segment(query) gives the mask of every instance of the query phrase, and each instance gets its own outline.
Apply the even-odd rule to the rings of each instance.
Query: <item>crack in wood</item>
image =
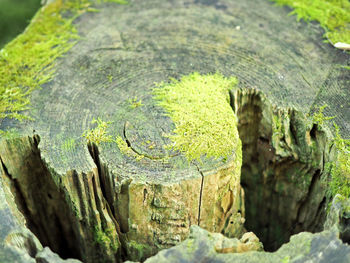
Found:
[[[203,186],[204,182],[204,177],[203,173],[196,164],[197,169],[201,176],[201,181],[200,194],[199,198],[198,213],[198,226],[200,226],[201,209],[202,201]]]
[[[27,222],[31,227],[35,227],[35,229],[37,229],[36,225],[31,218],[29,209],[19,185],[18,181],[8,172],[8,170],[0,156],[0,161],[2,170],[2,174],[9,180],[12,187],[11,191],[13,194],[15,203],[17,204],[20,210]]]
[[[174,157],[179,155],[180,154],[179,152],[168,156],[167,155],[161,156],[153,156],[146,153],[142,153],[135,149],[132,145],[126,134],[126,129],[130,124],[127,120],[124,124],[123,133],[124,138],[127,145],[135,154],[139,156],[143,156],[149,159],[154,160],[162,160],[168,158]]]
[[[306,196],[302,202],[298,210],[298,213],[296,219],[296,223],[301,223],[303,222],[303,220],[300,222],[299,220],[301,216],[301,214],[307,205],[309,200],[311,199],[311,195],[316,191],[316,185],[318,181],[319,181],[321,177],[321,173],[319,169],[315,171],[312,177],[311,182],[309,186],[308,191]]]
[[[98,146],[94,144],[88,144],[88,149],[91,156],[97,168],[97,175],[99,179],[100,183],[98,185],[95,178],[93,178],[93,190],[96,197],[98,197],[97,188],[101,188],[102,198],[100,201],[107,210],[109,216],[113,222],[116,231],[121,245],[119,252],[115,254],[116,259],[117,261],[118,256],[125,260],[127,259],[127,241],[124,234],[121,229],[120,224],[117,219],[115,213],[113,204],[113,200],[108,197],[107,190],[109,192],[114,189],[108,189],[109,185],[107,184],[107,180],[109,175],[108,168],[104,167],[99,157],[99,153]],[[103,207],[98,207],[98,201],[96,205],[101,211]]]

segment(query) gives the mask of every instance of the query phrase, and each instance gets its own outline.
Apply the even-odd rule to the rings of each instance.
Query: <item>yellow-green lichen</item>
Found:
[[[280,5],[287,5],[295,9],[290,14],[297,14],[298,20],[303,19],[306,21],[317,20],[326,31],[325,36],[334,44],[338,42],[350,43],[350,2],[347,0],[270,0],[275,2]]]
[[[94,124],[96,123],[98,125],[93,129],[87,130],[83,133],[83,137],[84,137],[89,141],[87,142],[92,142],[98,145],[103,142],[113,142],[113,138],[110,134],[109,136],[107,132],[108,125],[112,122],[106,122],[100,119],[101,118],[96,119],[94,118],[91,123]]]
[[[20,120],[31,118],[21,112],[30,108],[29,107],[30,102],[29,97],[31,92],[50,80],[55,75],[54,62],[57,57],[61,56],[71,48],[77,41],[79,37],[77,31],[72,22],[79,16],[87,11],[95,11],[90,7],[93,1],[85,0],[57,0],[39,9],[26,31],[4,47],[0,52],[0,120],[6,118],[14,118]],[[107,0],[106,2],[128,3],[126,1],[114,0]]]
[[[218,73],[214,74],[201,75],[198,73],[194,73],[183,77],[179,80],[171,79],[169,83],[161,83],[153,90],[154,96],[160,106],[166,110],[167,114],[175,124],[175,128],[169,137],[172,142],[171,148],[182,152],[189,161],[195,160],[200,160],[201,156],[217,158],[230,156],[237,147],[239,139],[236,124],[237,120],[230,105],[229,90],[233,88],[237,85],[237,79],[233,77],[227,78]]]

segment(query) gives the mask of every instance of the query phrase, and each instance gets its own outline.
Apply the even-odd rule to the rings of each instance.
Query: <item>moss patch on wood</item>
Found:
[[[10,128],[12,129],[4,130],[0,130],[0,139],[5,139],[9,140],[14,139],[21,137],[21,135],[17,129],[15,128]]]
[[[95,242],[102,246],[115,252],[117,252],[118,248],[118,244],[116,240],[114,240],[113,235],[113,231],[115,230],[108,228],[104,230],[101,229],[97,226],[95,226],[94,233]]]
[[[158,87],[153,89],[154,98],[158,101],[158,105],[165,109],[168,115],[176,125],[172,135],[168,135],[173,143],[170,147],[183,153],[189,161],[198,160],[203,156],[216,158],[231,156],[233,149],[237,149],[238,133],[236,125],[237,121],[236,117],[230,105],[229,90],[235,87],[238,83],[237,79],[233,77],[227,78],[218,73],[214,74],[201,75],[198,73],[193,73],[178,80],[172,78],[169,83],[161,83],[157,85]]]
[[[57,0],[41,8],[23,34],[19,36],[3,48],[0,52],[0,120],[6,118],[13,118],[18,120],[31,119],[28,115],[23,114],[22,111],[29,109],[30,100],[29,95],[43,84],[51,80],[55,74],[54,65],[56,58],[61,56],[74,46],[79,38],[78,33],[73,23],[76,18],[87,11],[97,11],[91,7],[93,1],[85,0],[71,0],[67,1]],[[116,2],[125,4],[127,1],[105,0],[102,2]]]
[[[313,123],[314,123],[321,126],[325,124],[325,122],[329,121],[330,120],[336,118],[333,116],[324,116],[324,110],[327,106],[328,105],[325,105],[318,107],[318,111],[314,113],[312,117]]]
[[[325,165],[325,170],[331,174],[331,180],[329,184],[329,192],[332,197],[338,194],[346,197],[350,197],[350,140],[342,138],[338,125],[333,121],[334,130],[334,134],[333,143],[337,150],[337,157],[336,161],[332,162],[327,162]],[[313,114],[312,119],[314,124],[321,126],[326,125],[328,121],[335,117],[324,116],[323,112],[327,105],[322,106],[318,107],[318,111]]]
[[[142,101],[143,100],[136,98],[138,97],[134,97],[134,98],[128,100],[130,104],[130,107],[133,109],[143,106]]]
[[[102,0],[104,2],[113,2],[119,4],[125,5],[129,3],[127,0]],[[100,3],[102,1],[100,0],[99,0]]]
[[[330,189],[333,196],[340,194],[348,198],[350,197],[350,140],[342,138],[339,132],[339,127],[334,123],[335,130],[335,134],[334,143],[338,151],[338,156],[336,162],[331,164],[329,166],[332,177],[330,184]]]
[[[290,13],[297,15],[298,20],[303,19],[306,21],[310,21],[314,20],[319,22],[326,32],[324,36],[334,44],[338,42],[350,43],[350,2],[347,0],[271,0],[280,5],[287,5],[295,9]]]
[[[91,123],[94,124],[96,123],[98,125],[93,129],[87,130],[83,133],[83,137],[85,137],[89,143],[90,142],[94,143],[97,145],[98,145],[103,142],[113,142],[113,140],[112,136],[107,134],[107,130],[108,126],[111,122],[106,122],[99,118],[97,119],[94,118]]]
[[[19,112],[27,109],[30,102],[28,97],[32,91],[51,79],[54,75],[53,64],[54,60],[70,49],[74,44],[78,37],[77,32],[71,22],[89,6],[85,5],[77,6],[77,9],[70,9],[72,2],[55,1],[51,4],[44,7],[38,12],[31,23],[23,34],[19,36],[5,47],[0,53],[0,74],[2,77],[0,80],[0,119],[6,118],[14,118],[21,120],[29,117]],[[69,18],[64,18],[61,14],[69,10],[73,13]]]
[[[117,138],[116,139],[115,141],[121,153],[125,155],[130,157],[133,156],[133,152],[132,151],[125,140],[119,135],[115,137]]]

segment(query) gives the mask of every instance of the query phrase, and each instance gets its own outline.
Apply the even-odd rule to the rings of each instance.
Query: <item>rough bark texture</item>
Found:
[[[101,191],[97,169],[87,173],[78,174],[75,170],[68,171],[66,175],[58,176],[41,158],[38,147],[39,141],[39,136],[32,137],[26,137],[10,141],[4,141],[0,147],[2,179],[10,207],[15,215],[19,216],[21,221],[39,238],[43,245],[48,246],[63,257],[79,258],[86,262],[99,260],[101,256],[110,261],[114,261],[120,246],[118,235],[118,224],[112,217]],[[106,240],[103,235],[109,235]]]
[[[331,230],[335,231],[342,240],[344,242],[348,244],[350,244],[350,223],[349,225],[350,217],[350,202],[349,198],[344,198],[344,197],[340,195],[336,195],[332,203],[329,214],[327,215],[327,219],[325,223],[325,229],[327,230]]]
[[[246,227],[258,235],[269,252],[277,249],[284,243],[288,241],[291,235],[304,231],[316,232],[321,231],[326,218],[327,196],[327,184],[331,178],[329,172],[325,167],[326,162],[335,161],[335,152],[329,131],[314,124],[302,114],[294,109],[283,109],[272,105],[263,94],[254,90],[238,90],[232,93],[233,102],[239,121],[238,127],[243,146],[242,183],[245,190],[246,216]]]

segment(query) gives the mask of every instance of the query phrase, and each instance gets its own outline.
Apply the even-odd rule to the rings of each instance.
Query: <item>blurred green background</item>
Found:
[[[10,41],[24,30],[38,9],[39,9],[41,0],[0,0],[0,50],[7,43]]]

